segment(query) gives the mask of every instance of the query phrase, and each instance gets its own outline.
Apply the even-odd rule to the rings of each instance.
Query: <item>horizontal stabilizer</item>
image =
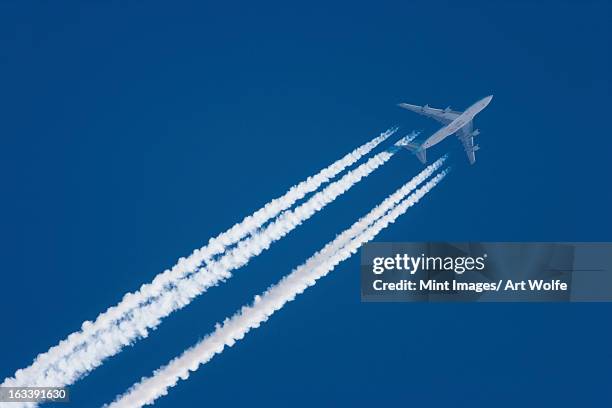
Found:
[[[419,160],[424,164],[426,163],[426,149],[424,149],[419,145],[415,143],[407,143],[402,146],[404,147],[411,152],[416,155]]]

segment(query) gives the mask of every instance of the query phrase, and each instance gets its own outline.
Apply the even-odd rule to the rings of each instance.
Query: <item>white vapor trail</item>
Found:
[[[393,148],[375,155],[365,163],[350,171],[338,180],[330,184],[294,209],[283,212],[272,222],[228,250],[218,260],[211,260],[208,264],[187,277],[177,281],[174,285],[149,302],[131,311],[129,318],[121,321],[107,330],[99,333],[81,348],[77,350],[62,364],[47,371],[44,384],[64,385],[71,384],[84,374],[99,366],[104,358],[116,354],[125,346],[133,342],[136,338],[146,336],[149,329],[154,328],[161,323],[161,319],[189,304],[191,300],[211,287],[231,277],[231,271],[247,264],[251,259],[270,247],[272,243],[280,239],[385,163],[393,156],[398,148]]]
[[[282,212],[275,220],[226,251],[219,259],[210,260],[208,264],[195,272],[176,281],[169,288],[147,302],[138,302],[141,306],[133,309],[125,319],[119,321],[105,330],[99,332],[81,347],[77,349],[66,359],[46,371],[43,383],[57,386],[71,384],[83,375],[100,365],[104,359],[117,353],[126,345],[130,344],[137,338],[146,336],[149,329],[156,327],[164,317],[190,303],[192,299],[206,290],[231,276],[231,271],[244,265],[253,257],[260,254],[274,242],[287,234],[387,161],[393,156],[397,148],[379,153],[357,168],[350,171],[337,181],[333,182],[293,210]]]
[[[70,359],[72,354],[87,347],[99,334],[117,325],[121,325],[121,321],[130,316],[133,311],[170,288],[179,280],[196,271],[202,264],[210,261],[214,256],[222,253],[229,247],[255,232],[267,222],[292,206],[306,195],[319,189],[321,185],[328,182],[371,151],[397,131],[393,128],[359,147],[339,160],[298,184],[291,187],[284,195],[273,200],[226,231],[213,238],[203,247],[194,251],[190,256],[179,259],[176,265],[155,277],[152,282],[142,285],[138,291],[126,294],[118,304],[109,308],[93,321],[85,321],[82,325],[81,330],[73,333],[45,352],[38,355],[30,366],[16,371],[14,377],[5,379],[0,386],[33,386],[51,385],[56,386],[68,384],[66,377],[57,383],[49,382],[48,373],[54,371],[63,372],[70,360],[72,364],[79,364]],[[84,373],[92,367],[84,365],[75,370],[79,373]],[[98,362],[94,367],[111,354],[98,355]],[[139,332],[139,336],[146,336],[146,332]],[[124,344],[132,339],[125,338]]]
[[[355,253],[362,244],[370,240],[415,204],[446,176],[447,170],[442,171],[409,196],[405,198],[416,186],[434,172],[442,163],[444,159],[440,159],[386,199],[378,206],[301,265],[268,289],[261,295],[256,296],[252,304],[241,308],[236,314],[217,325],[213,332],[167,365],[156,370],[152,377],[145,378],[130,388],[125,394],[118,396],[108,408],[139,407],[152,403],[158,398],[167,394],[168,389],[176,385],[179,379],[187,379],[190,373],[209,361],[217,354],[221,353],[226,346],[232,346],[252,329],[258,327],[274,313],[335,268],[335,266]]]

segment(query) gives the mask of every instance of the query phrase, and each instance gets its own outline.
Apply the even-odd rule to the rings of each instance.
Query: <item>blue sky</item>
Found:
[[[484,95],[495,94],[492,104],[476,118],[481,149],[475,166],[469,167],[457,140],[448,140],[431,150],[430,159],[449,151],[454,171],[434,192],[378,237],[379,241],[455,240],[560,241],[612,240],[609,131],[611,54],[609,1],[576,1],[319,3],[222,4],[143,2],[87,2],[56,4],[9,1],[0,4],[0,107],[2,111],[0,161],[3,184],[0,306],[5,310],[0,377],[7,376],[135,288],[289,187],[392,125],[433,133],[437,124],[394,106],[402,102],[463,109]],[[237,345],[208,364],[158,402],[158,406],[226,405],[311,406],[394,404],[437,407],[470,403],[477,406],[604,406],[612,402],[607,386],[612,373],[610,304],[360,304],[358,262],[355,256]],[[234,276],[228,284],[215,289],[164,322],[156,332],[114,358],[72,388],[74,406],[99,406],[209,332],[213,325],[282,276],[420,170],[420,162],[404,152]]]

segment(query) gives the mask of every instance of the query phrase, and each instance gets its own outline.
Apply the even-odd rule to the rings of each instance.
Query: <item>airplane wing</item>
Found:
[[[474,164],[476,160],[475,153],[480,147],[474,145],[474,141],[473,122],[471,121],[459,130],[457,135],[461,141],[463,145],[468,158],[470,164]]]
[[[413,105],[405,103],[401,103],[397,105],[403,108],[428,117],[435,119],[443,124],[447,124],[449,123],[462,113],[454,111],[449,108],[443,109],[438,109],[432,108],[427,105],[423,106]]]

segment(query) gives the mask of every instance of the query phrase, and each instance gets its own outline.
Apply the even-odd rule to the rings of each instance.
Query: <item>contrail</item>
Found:
[[[363,164],[344,175],[341,179],[330,184],[293,210],[281,213],[275,220],[259,231],[240,242],[217,260],[211,260],[209,264],[190,275],[173,283],[166,291],[162,291],[160,295],[145,303],[138,301],[141,307],[133,309],[125,319],[119,320],[107,330],[101,331],[66,358],[48,369],[39,385],[69,385],[101,364],[104,359],[117,353],[126,345],[130,344],[136,339],[147,335],[149,329],[157,326],[162,318],[190,303],[192,299],[214,285],[231,277],[231,271],[244,265],[253,257],[260,254],[273,243],[287,234],[372,172],[389,160],[398,149],[395,146],[376,155]],[[415,138],[414,133],[407,138]]]
[[[67,385],[72,383],[101,364],[104,359],[117,353],[125,346],[131,343],[137,338],[147,336],[148,330],[160,324],[161,319],[189,304],[191,300],[211,287],[231,277],[231,271],[245,265],[255,256],[268,249],[271,244],[283,237],[385,163],[399,150],[395,146],[374,156],[365,163],[346,173],[343,177],[316,193],[305,202],[292,210],[285,211],[262,229],[241,241],[234,247],[228,250],[217,260],[213,260],[208,264],[187,277],[178,281],[171,287],[149,302],[131,311],[128,317],[98,334],[82,347],[75,351],[64,361],[48,370],[44,379],[44,384]]]
[[[293,205],[308,194],[317,190],[323,184],[329,181],[359,160],[396,132],[398,128],[392,128],[349,153],[339,160],[298,184],[291,187],[284,195],[273,200],[226,231],[209,240],[208,244],[196,250],[188,257],[179,259],[176,265],[155,277],[152,282],[142,285],[138,291],[126,294],[118,304],[109,308],[98,316],[94,322],[86,321],[82,324],[81,330],[73,333],[46,352],[39,354],[29,367],[17,370],[14,377],[5,379],[1,386],[33,386],[39,384],[47,370],[59,364],[72,353],[89,342],[99,331],[107,328],[126,316],[136,307],[161,293],[176,281],[196,270],[199,266],[263,226],[268,221]]]
[[[369,241],[417,202],[445,177],[447,170],[439,173],[422,187],[393,207],[394,202],[406,196],[416,183],[414,179],[405,185],[368,214],[310,258],[304,263],[267,290],[261,295],[256,296],[252,304],[241,308],[242,309],[221,324],[217,324],[215,330],[208,336],[163,367],[155,371],[152,377],[146,378],[133,386],[124,394],[119,396],[109,407],[115,408],[126,407],[139,407],[152,403],[158,398],[167,394],[169,388],[177,384],[179,379],[187,379],[190,373],[209,361],[217,354],[221,353],[226,346],[232,346],[252,329],[258,327],[274,313],[318,280],[333,270],[335,266],[355,253],[362,244]]]

